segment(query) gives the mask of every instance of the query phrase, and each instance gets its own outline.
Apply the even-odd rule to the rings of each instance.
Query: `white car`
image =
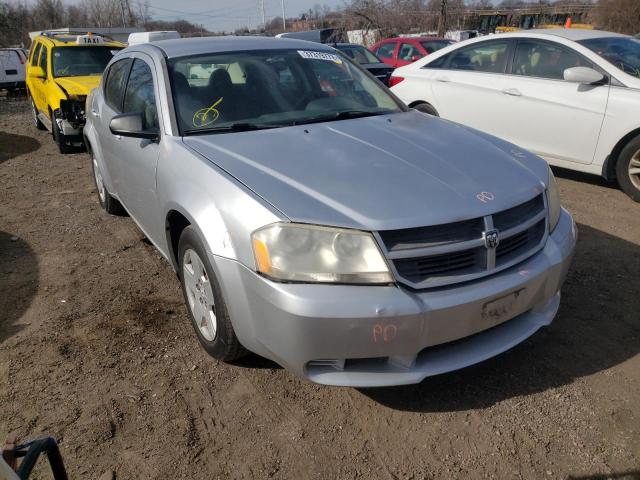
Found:
[[[552,165],[617,179],[620,186],[634,200],[640,202],[640,72],[640,40],[624,35],[601,31],[572,29],[528,30],[527,31],[473,39],[444,48],[412,64],[395,70],[391,79],[392,91],[410,107],[482,130],[522,147],[544,158]]]
[[[22,48],[0,48],[0,89],[12,90],[25,87],[25,63],[27,56]]]

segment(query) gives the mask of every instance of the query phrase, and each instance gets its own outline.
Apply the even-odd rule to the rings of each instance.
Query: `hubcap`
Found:
[[[183,261],[183,270],[184,286],[187,294],[188,304],[189,308],[201,334],[208,341],[213,341],[216,337],[217,323],[214,298],[211,284],[203,263],[197,253],[191,249],[187,249],[184,254]]]
[[[628,173],[631,183],[636,187],[634,188],[640,189],[640,150],[638,150],[633,156],[629,162]]]
[[[95,156],[92,160],[93,164],[94,175],[97,188],[99,197],[102,203],[106,202],[105,201],[105,190],[103,181],[99,167]]]

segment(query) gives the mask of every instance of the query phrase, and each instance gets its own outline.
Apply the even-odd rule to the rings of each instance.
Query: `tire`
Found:
[[[126,214],[126,211],[118,200],[111,196],[103,182],[99,165],[91,149],[88,150],[91,160],[91,169],[99,202],[102,208],[109,214],[114,215],[122,216]]]
[[[413,108],[423,113],[425,113],[429,115],[439,117],[439,115],[436,109],[431,105],[427,103],[420,103],[418,104],[413,106]]]
[[[73,146],[67,144],[65,135],[61,132],[55,119],[55,115],[52,115],[52,132],[53,138],[55,142],[58,146],[60,153],[65,154],[73,152]]]
[[[618,157],[616,164],[616,176],[620,187],[630,198],[636,202],[640,202],[640,135],[633,139],[623,148]]]
[[[183,231],[180,237],[178,249],[178,273],[188,314],[199,341],[206,352],[213,358],[227,362],[235,360],[245,355],[247,351],[240,343],[236,337],[220,287],[203,245],[194,228],[188,225]]]
[[[31,104],[33,120],[35,126],[37,130],[46,130],[46,126],[42,123],[38,117],[37,113],[37,109],[34,102],[32,98],[31,99]]]

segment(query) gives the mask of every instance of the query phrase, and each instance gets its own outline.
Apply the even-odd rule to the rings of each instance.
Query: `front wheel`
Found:
[[[423,113],[425,113],[429,115],[438,117],[439,115],[436,109],[431,105],[427,103],[420,103],[416,105],[415,104],[413,108]]]
[[[52,134],[54,140],[58,146],[60,153],[64,154],[73,152],[73,147],[67,143],[67,139],[65,135],[60,131],[59,127],[54,115],[52,115]]]
[[[41,122],[38,116],[38,111],[32,98],[31,101],[31,105],[33,118],[34,126],[39,130],[44,130],[46,129],[45,125]]]
[[[637,136],[624,147],[619,156],[616,166],[616,177],[621,188],[633,201],[640,202],[640,136]]]
[[[180,237],[178,250],[179,276],[188,313],[199,341],[207,353],[218,360],[231,361],[245,355],[246,351],[237,338],[229,317],[225,302],[219,285],[203,246],[195,230],[190,226],[184,229]]]

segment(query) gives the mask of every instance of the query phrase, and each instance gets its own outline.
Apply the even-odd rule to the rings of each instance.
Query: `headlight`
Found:
[[[549,178],[547,188],[547,198],[549,210],[549,226],[550,232],[554,230],[559,221],[561,209],[560,197],[555,178],[550,168],[549,169]]]
[[[284,281],[307,282],[369,284],[385,284],[393,282],[393,278],[383,257],[373,237],[370,233],[351,230],[299,224],[285,223],[277,223],[262,228],[252,233],[252,243],[258,272],[274,279]]]

